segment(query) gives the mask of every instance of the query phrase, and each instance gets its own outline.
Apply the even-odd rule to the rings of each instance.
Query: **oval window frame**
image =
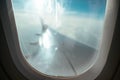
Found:
[[[13,11],[12,7],[11,2],[10,0],[4,0],[6,1],[2,4],[7,7],[3,8],[9,13],[4,14],[4,9],[3,12],[0,14],[4,15],[0,18],[2,18],[2,22],[6,22],[4,25],[3,23],[6,38],[7,40],[8,46],[10,50],[13,61],[16,66],[17,69],[26,77],[30,80],[34,80],[45,79],[53,80],[53,78],[48,76],[44,75],[41,75],[38,71],[34,69],[27,63],[22,54],[20,49],[17,33],[15,22],[14,18]],[[102,38],[102,40],[99,51],[100,54],[96,60],[95,64],[92,65],[90,69],[78,76],[73,78],[74,77],[68,78],[64,78],[64,77],[59,78],[61,80],[66,79],[71,80],[75,79],[74,80],[80,79],[78,80],[92,80],[94,79],[99,75],[103,68],[106,62],[108,54],[110,47],[113,34],[116,20],[117,12],[118,7],[117,0],[107,0],[107,5],[105,6],[107,6],[106,10],[104,26],[104,30]],[[54,77],[55,80],[57,80],[59,79],[56,77]],[[6,24],[7,22],[9,24]],[[14,54],[15,53],[17,54]]]

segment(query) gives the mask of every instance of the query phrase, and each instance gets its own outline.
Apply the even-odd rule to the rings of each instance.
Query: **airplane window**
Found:
[[[66,77],[75,76],[79,75],[89,69],[95,61],[95,58],[97,58],[100,44],[102,36],[104,20],[106,4],[106,0],[12,0],[12,2],[14,13],[16,24],[18,35],[20,47],[23,55],[26,60],[31,66],[42,74],[48,75],[51,76],[59,76]]]

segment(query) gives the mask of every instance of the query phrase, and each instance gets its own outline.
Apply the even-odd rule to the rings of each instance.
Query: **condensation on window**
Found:
[[[44,74],[51,76],[59,76],[66,77],[75,76],[79,75],[87,70],[94,64],[95,60],[95,59],[99,53],[98,52],[102,36],[104,24],[104,19],[106,4],[106,0],[12,0],[12,2],[14,13],[15,19],[18,35],[20,47],[23,55],[26,60],[30,65],[41,73]]]

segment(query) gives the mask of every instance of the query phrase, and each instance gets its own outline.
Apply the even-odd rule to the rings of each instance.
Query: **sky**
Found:
[[[40,19],[38,18],[42,17],[47,24],[57,31],[73,39],[83,43],[88,44],[88,45],[96,48],[101,37],[100,36],[102,33],[102,29],[103,27],[106,4],[106,0],[12,0],[14,11],[16,22],[18,27],[21,28],[28,28],[29,30],[29,26],[38,26],[40,25]],[[30,27],[32,28],[34,27]]]
[[[99,13],[99,15],[103,15],[105,11],[105,7],[106,7],[106,0],[66,0],[66,4],[67,6],[66,7],[67,9],[71,11],[82,12],[82,13],[92,13],[95,12],[95,13],[98,12]],[[68,5],[67,5],[68,4]]]
[[[51,2],[51,6],[52,6],[54,2],[58,1],[56,2],[59,3],[62,8],[64,8],[65,11],[67,12],[67,11],[71,12],[75,12],[81,14],[79,13],[92,14],[96,14],[101,17],[103,17],[105,12],[106,4],[106,0],[16,0],[12,0],[14,8],[18,10],[20,9],[21,10],[26,8],[27,6],[31,8],[28,9],[32,8],[31,9],[36,5],[37,2],[37,5],[40,5],[35,7],[41,8],[40,7],[42,6],[40,6],[43,2],[44,6],[43,7],[47,7],[45,6],[46,5],[45,3],[47,2],[50,3],[50,1],[53,2],[52,4]],[[34,5],[31,5],[32,4]]]

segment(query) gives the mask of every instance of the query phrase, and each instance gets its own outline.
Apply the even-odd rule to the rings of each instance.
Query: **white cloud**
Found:
[[[85,44],[94,48],[96,48],[98,44],[99,40],[101,37],[103,25],[104,20],[102,19],[98,19],[94,17],[94,18],[86,16],[74,15],[63,15],[59,17],[59,15],[57,21],[55,17],[55,16],[48,15],[44,17],[44,20],[48,26],[54,29],[58,32],[64,35],[77,41]],[[15,16],[18,27],[19,28],[21,28],[21,30],[25,29],[36,28],[36,31],[39,27],[39,30],[41,25],[40,20],[40,16],[39,18],[36,14],[32,13],[26,13],[22,12],[18,11],[20,12],[15,12]]]

